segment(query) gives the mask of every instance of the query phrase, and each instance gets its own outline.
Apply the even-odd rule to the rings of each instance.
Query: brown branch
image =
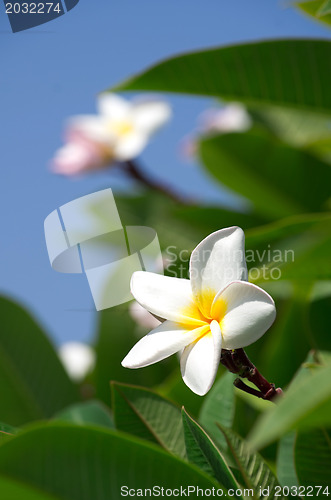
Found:
[[[251,387],[244,383],[240,378],[236,378],[233,383],[237,388],[247,393],[255,396],[259,398],[264,399],[264,396],[262,392]]]
[[[221,362],[230,372],[238,374],[242,378],[246,378],[258,388],[258,391],[248,386],[242,381],[240,379],[236,379],[234,384],[238,388],[244,391],[266,400],[272,400],[277,396],[282,394],[282,389],[278,388],[276,389],[274,384],[272,384],[266,380],[250,360],[243,349],[237,349],[232,351],[228,350],[222,350]]]
[[[128,160],[122,164],[124,169],[129,176],[134,179],[138,181],[145,186],[168,197],[177,203],[183,205],[191,205],[193,204],[192,200],[186,199],[181,195],[174,191],[169,187],[147,176],[142,170],[140,166],[138,166],[137,162],[132,160]]]

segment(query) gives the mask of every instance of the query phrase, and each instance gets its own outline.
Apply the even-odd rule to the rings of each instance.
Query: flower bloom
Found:
[[[198,142],[201,137],[212,134],[223,134],[237,132],[244,132],[251,128],[252,124],[252,120],[244,107],[238,103],[231,103],[221,108],[211,108],[204,111],[198,118],[198,125],[196,131],[183,138],[181,145],[181,150],[184,158],[189,159],[197,155]]]
[[[184,382],[195,394],[204,395],[209,391],[215,379],[220,361],[221,349],[236,349],[244,347],[256,341],[264,334],[274,321],[276,313],[273,299],[263,290],[257,286],[247,282],[247,269],[245,259],[243,230],[237,227],[230,227],[216,232],[204,239],[193,251],[190,260],[190,280],[169,277],[142,271],[133,273],[131,284],[131,291],[136,300],[146,309],[156,316],[165,320],[162,324],[153,330],[136,344],[122,362],[123,367],[138,368],[148,366],[182,350],[181,359],[181,371]]]
[[[221,133],[240,132],[248,130],[252,124],[252,120],[244,107],[237,103],[231,103],[219,109],[211,109],[207,110],[199,117],[200,127],[200,131],[203,133],[217,132]]]
[[[171,115],[171,110],[168,104],[160,100],[142,99],[129,102],[114,94],[102,94],[98,100],[98,115],[84,115],[72,117],[68,122],[66,134],[66,144],[56,152],[52,162],[52,170],[56,173],[67,175],[74,175],[103,167],[117,161],[124,161],[132,159],[140,154],[150,140],[151,135],[167,122]]]

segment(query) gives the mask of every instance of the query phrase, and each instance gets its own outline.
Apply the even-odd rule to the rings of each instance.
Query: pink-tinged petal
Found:
[[[183,379],[186,385],[195,393],[202,396],[208,392],[214,383],[219,366],[221,354],[222,342],[222,337],[219,325],[216,321],[212,321],[210,325],[210,331],[184,349],[181,359],[181,371]]]
[[[139,341],[131,350],[122,362],[122,366],[129,368],[141,368],[153,364],[170,356],[181,350],[204,332],[208,330],[207,326],[189,330],[185,329],[181,326],[171,321],[166,321],[153,330]]]
[[[65,145],[56,152],[52,162],[51,168],[54,173],[70,176],[72,176],[84,173],[90,170],[101,168],[105,163],[105,158],[97,147],[90,143],[76,142],[72,142]]]
[[[74,138],[78,136],[82,137],[90,141],[108,145],[108,144],[113,142],[116,138],[115,134],[112,134],[112,132],[107,125],[107,120],[101,116],[95,115],[78,115],[70,118],[67,122],[67,131],[66,133],[70,141],[71,140],[75,140]]]
[[[191,325],[197,327],[203,325],[205,321],[200,312],[193,299],[189,280],[170,277],[143,271],[138,271],[132,274],[131,285],[131,292],[135,299],[147,310],[158,317],[174,321],[183,325]]]
[[[276,316],[276,311],[274,302],[270,295],[256,285],[241,281],[237,281],[230,284],[218,294],[214,301],[212,308],[212,314],[219,319],[223,338],[223,349],[236,349],[244,347],[251,344],[260,338],[270,327],[274,321]]]
[[[247,270],[245,258],[245,239],[243,230],[238,227],[229,227],[213,233],[207,237],[193,250],[190,261],[190,277],[193,295],[196,302],[205,316],[211,318],[211,306],[216,294],[232,281],[237,280],[247,280]]]
[[[160,325],[161,322],[144,308],[137,302],[133,301],[129,307],[129,312],[131,316],[137,324],[147,329],[151,329],[155,328]]]

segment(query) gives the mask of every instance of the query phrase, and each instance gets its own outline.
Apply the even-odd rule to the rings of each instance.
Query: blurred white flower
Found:
[[[67,143],[55,153],[52,163],[52,170],[57,173],[65,175],[73,175],[95,169],[101,168],[113,162],[127,161],[139,155],[146,146],[152,135],[171,118],[171,108],[166,102],[154,99],[137,99],[130,102],[114,94],[103,94],[98,99],[98,115],[78,115],[68,120],[66,135]]]
[[[77,342],[69,342],[61,345],[58,352],[61,361],[70,377],[75,381],[78,382],[84,379],[87,374],[92,371],[95,365],[95,351],[88,345],[83,343]]]
[[[244,106],[237,103],[232,103],[220,108],[214,108],[208,109],[201,113],[197,120],[197,127],[196,131],[184,137],[181,142],[181,152],[184,159],[191,159],[197,154],[197,143],[200,137],[203,136],[214,133],[220,133],[243,132],[249,129],[252,125],[252,121]]]
[[[133,320],[140,326],[151,329],[155,328],[162,323],[157,319],[136,301],[135,301],[130,304],[129,308],[129,312]]]
[[[202,133],[217,132],[225,133],[234,132],[240,132],[248,130],[252,126],[252,121],[245,108],[241,104],[233,103],[218,109],[209,109],[202,113],[199,118],[199,129]]]
[[[248,282],[244,246],[244,233],[239,227],[231,227],[215,232],[203,240],[193,251],[190,260],[190,280],[169,277],[142,271],[133,273],[131,284],[131,291],[136,300],[146,309],[157,316],[166,320],[138,342],[131,350],[122,362],[123,367],[138,368],[148,366],[182,350],[181,361],[181,371],[184,382],[192,391],[199,395],[206,394],[214,382],[220,361],[221,349],[238,349],[253,343],[265,333],[274,321],[276,312],[273,300],[264,290]]]

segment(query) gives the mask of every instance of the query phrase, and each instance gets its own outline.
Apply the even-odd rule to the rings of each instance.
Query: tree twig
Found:
[[[123,163],[123,167],[129,176],[147,187],[168,197],[177,203],[183,205],[190,205],[194,203],[190,200],[185,198],[181,195],[174,191],[169,187],[147,176],[143,171],[139,165],[138,167],[137,161],[129,160]]]
[[[235,380],[235,386],[244,391],[266,400],[272,400],[277,396],[282,394],[282,389],[278,388],[276,389],[274,384],[267,381],[249,359],[247,355],[243,349],[237,349],[235,350],[222,350],[221,362],[230,372],[238,374],[242,378],[246,378],[258,388],[258,391],[248,386],[242,381],[239,378]]]

